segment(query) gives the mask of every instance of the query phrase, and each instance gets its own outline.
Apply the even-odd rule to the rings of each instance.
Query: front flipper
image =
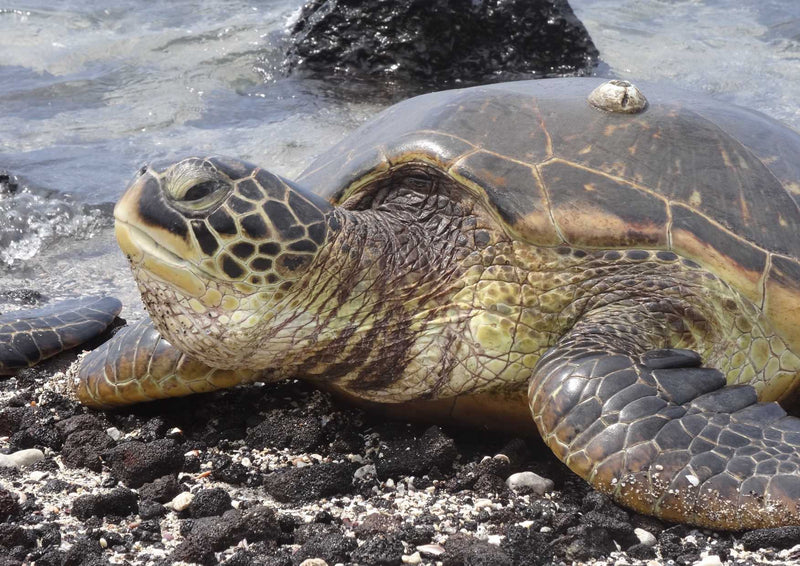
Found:
[[[755,390],[749,385],[728,386],[721,371],[699,367],[701,357],[688,350],[655,350],[638,354],[621,353],[618,336],[576,330],[543,356],[534,371],[529,390],[530,405],[538,428],[545,442],[563,462],[599,490],[612,496],[621,505],[668,520],[733,530],[800,524],[800,419],[788,416],[777,403],[758,403]]]
[[[112,297],[84,297],[65,301],[39,308],[13,312],[0,316],[0,375],[11,375],[22,369],[32,366],[63,351],[73,348],[99,335],[105,331],[119,313],[122,306],[119,300]]]
[[[81,403],[94,408],[109,408],[133,404],[141,402],[213,391],[259,380],[262,372],[247,370],[231,370],[215,369],[184,355],[162,338],[148,317],[123,329],[111,340],[89,354],[82,361],[75,387],[75,394]]]

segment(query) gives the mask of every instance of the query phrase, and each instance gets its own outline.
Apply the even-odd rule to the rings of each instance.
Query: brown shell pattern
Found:
[[[601,79],[558,79],[521,82],[429,94],[394,105],[317,159],[297,181],[335,202],[342,202],[376,177],[405,162],[424,161],[447,171],[493,211],[513,237],[544,246],[566,245],[585,248],[642,248],[671,250],[708,268],[761,307],[785,339],[800,346],[800,135],[761,114],[713,100],[640,85],[650,104],[642,114],[614,114],[593,109],[585,100]]]

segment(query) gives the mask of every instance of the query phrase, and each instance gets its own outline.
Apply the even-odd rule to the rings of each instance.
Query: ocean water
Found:
[[[387,104],[367,96],[336,97],[323,82],[282,77],[279,71],[287,30],[302,3],[298,0],[276,0],[256,2],[110,0],[100,4],[68,0],[52,2],[11,0],[0,6],[0,167],[23,178],[13,195],[0,180],[0,311],[17,307],[7,295],[17,289],[34,289],[53,298],[108,291],[124,299],[128,316],[141,314],[141,307],[127,267],[114,242],[109,211],[135,171],[145,162],[194,154],[220,153],[245,158],[292,178],[310,160]],[[600,49],[603,74],[666,84],[755,108],[800,130],[800,3],[795,0],[572,0],[572,6]]]

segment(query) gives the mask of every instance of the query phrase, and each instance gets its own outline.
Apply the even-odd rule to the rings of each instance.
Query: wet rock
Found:
[[[200,490],[195,494],[187,509],[189,515],[193,518],[197,518],[209,516],[217,516],[221,515],[232,508],[230,495],[224,490],[220,488]]]
[[[135,488],[162,476],[180,471],[184,461],[184,454],[179,445],[173,439],[160,439],[149,443],[134,441],[123,443],[108,451],[106,455],[107,461],[115,475],[131,488]]]
[[[742,544],[746,550],[756,550],[762,548],[768,548],[783,549],[790,548],[797,544],[800,544],[800,526],[789,526],[776,528],[754,530],[743,534],[741,540]]]
[[[320,76],[378,77],[408,81],[429,87],[458,86],[524,78],[586,74],[595,66],[598,53],[582,23],[576,18],[566,0],[492,0],[477,2],[469,0],[412,0],[404,2],[345,0],[312,0],[303,9],[292,31],[292,43],[287,53],[287,63],[290,69],[307,71]]]
[[[72,515],[80,519],[84,519],[94,516],[103,517],[111,515],[123,517],[138,512],[137,500],[138,498],[137,494],[130,490],[120,487],[107,493],[95,495],[84,495],[79,497],[74,501],[72,509]]]
[[[281,502],[297,502],[310,501],[315,499],[348,493],[352,490],[353,482],[353,474],[359,465],[347,462],[348,463],[325,463],[299,468],[289,468],[271,473],[264,478],[263,487],[272,497]]]
[[[269,412],[262,422],[247,431],[246,444],[254,449],[273,448],[289,448],[300,451],[311,451],[318,447],[323,439],[323,431],[318,417],[298,417],[291,414],[287,411],[275,410]]]
[[[74,468],[84,467],[99,473],[102,469],[102,454],[114,445],[112,438],[103,430],[89,429],[75,431],[67,437],[62,448],[62,460],[68,466]]]

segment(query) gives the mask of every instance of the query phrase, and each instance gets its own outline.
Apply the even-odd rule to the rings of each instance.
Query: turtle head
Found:
[[[224,359],[226,367],[234,367],[238,356],[247,357],[249,344],[255,347],[256,335],[265,331],[258,327],[271,311],[309,271],[330,233],[337,225],[329,202],[261,168],[233,159],[212,157],[185,159],[165,167],[149,166],[140,170],[115,208],[116,233],[119,244],[130,260],[145,303],[159,331],[181,350],[207,363]]]

